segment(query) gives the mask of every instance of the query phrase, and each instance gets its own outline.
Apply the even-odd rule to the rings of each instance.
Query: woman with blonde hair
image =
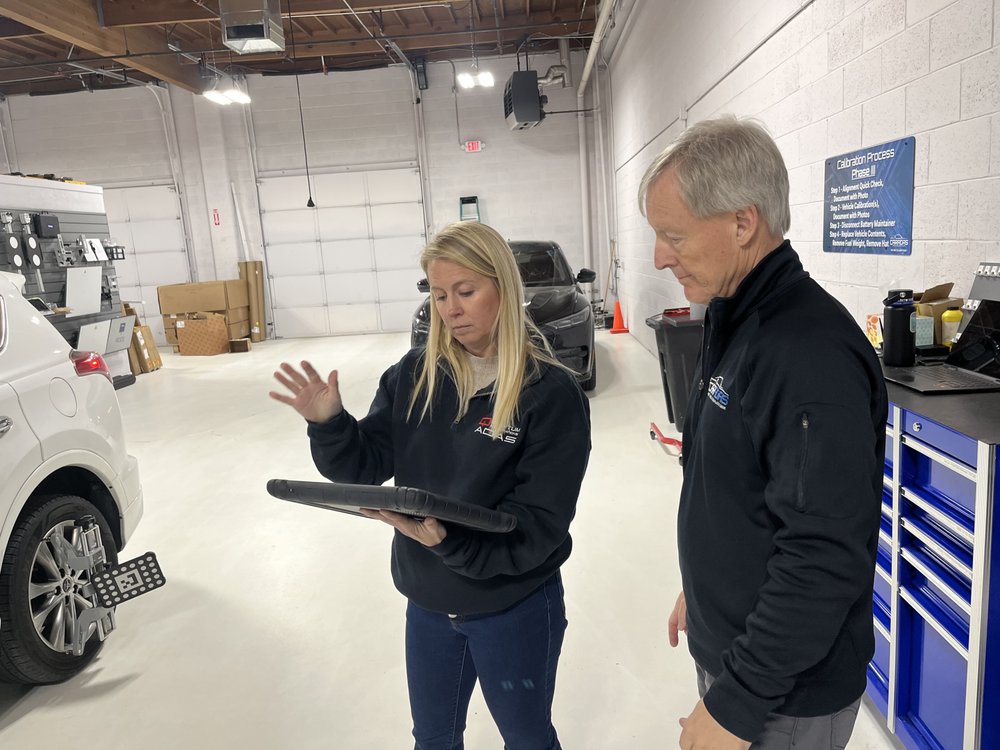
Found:
[[[332,481],[378,485],[393,477],[397,485],[414,487],[516,515],[517,527],[507,534],[479,532],[430,518],[419,520],[385,511],[365,513],[393,526],[392,571],[395,587],[407,597],[406,668],[416,750],[461,750],[469,701],[477,680],[508,750],[560,750],[551,716],[556,670],[566,624],[560,569],[572,550],[569,532],[590,451],[589,406],[573,374],[558,364],[524,310],[522,284],[512,252],[498,232],[477,222],[460,222],[448,226],[427,245],[420,260],[433,296],[427,347],[410,351],[383,375],[367,417],[357,420],[342,408],[336,369],[324,381],[307,361],[300,371],[285,362],[275,376],[291,393],[270,395],[294,408],[307,420],[313,458],[320,472]]]

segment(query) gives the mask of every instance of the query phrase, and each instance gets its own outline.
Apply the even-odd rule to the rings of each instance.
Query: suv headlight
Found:
[[[585,307],[580,310],[568,316],[551,321],[545,324],[545,328],[550,328],[554,330],[562,330],[584,324],[592,313],[589,307]]]

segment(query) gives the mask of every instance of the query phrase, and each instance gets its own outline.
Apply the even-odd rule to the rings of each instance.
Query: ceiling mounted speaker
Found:
[[[223,44],[240,54],[282,51],[286,48],[279,0],[220,0],[219,5],[223,39]]]

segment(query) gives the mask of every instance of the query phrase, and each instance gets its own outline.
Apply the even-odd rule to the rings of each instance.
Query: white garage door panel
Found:
[[[170,187],[162,186],[155,186],[151,187],[127,188],[125,194],[130,221],[143,221],[179,218],[178,204],[176,195]]]
[[[303,210],[268,211],[263,214],[262,220],[265,236],[265,240],[268,245],[279,244],[312,242],[316,239],[315,232],[314,209],[301,209]]]
[[[379,272],[378,277],[378,292],[380,301],[413,301],[415,305],[424,295],[417,290],[417,283],[423,276],[421,270],[407,270]]]
[[[259,187],[269,281],[275,313],[276,335],[286,337],[409,329],[412,314],[422,298],[415,285],[422,276],[418,259],[425,245],[421,179],[417,169],[346,172],[316,176],[312,182],[317,209],[301,209],[302,178],[263,178]],[[323,310],[322,321],[315,311]]]
[[[420,204],[393,204],[391,205],[375,205],[371,207],[373,233],[376,238],[421,235],[423,229],[423,214]]]
[[[119,220],[112,220],[110,212],[108,215],[109,233],[110,237],[114,240],[123,243],[129,251],[133,246],[127,218]]]
[[[361,305],[332,305],[328,308],[329,314],[329,327],[330,333],[337,334],[374,332],[379,330],[377,304],[363,304]]]
[[[326,272],[335,272],[373,270],[371,243],[370,239],[361,239],[342,241],[327,241],[322,243],[322,252],[323,266]]]
[[[364,206],[359,207],[325,208],[317,210],[319,225],[319,237],[322,241],[361,238],[369,237],[367,212]]]
[[[125,191],[121,189],[105,189],[103,195],[106,214],[110,225],[113,221],[120,222],[128,221],[128,210],[125,195]]]
[[[364,173],[339,173],[318,175],[314,177],[314,185],[317,204],[323,207],[346,206],[359,206],[365,204]]]
[[[274,309],[274,321],[276,336],[290,338],[307,337],[328,335],[329,331],[327,317],[328,309],[324,307],[313,307],[309,308]]]
[[[154,278],[161,284],[176,284],[185,283],[188,279],[188,271],[186,254],[182,252],[144,253],[136,257],[139,277],[143,279]]]
[[[128,252],[124,260],[114,260],[113,264],[118,281],[119,289],[123,287],[131,287],[138,286],[140,282],[136,256]]]
[[[380,304],[380,310],[382,330],[387,331],[402,331],[411,329],[413,315],[418,306],[419,302],[394,302]]]
[[[149,325],[161,315],[158,303],[158,294],[156,286],[141,286],[139,291],[140,293],[136,301],[141,302],[141,307],[137,311],[144,324]]]
[[[421,202],[422,194],[418,170],[392,170],[390,171],[368,172],[368,190],[371,204],[387,203]]]
[[[119,282],[119,293],[121,301],[130,303],[140,301],[142,298],[142,293],[140,288],[134,284],[128,284],[126,285]],[[137,312],[141,312],[139,309]]]
[[[308,243],[277,244],[269,246],[268,261],[268,270],[273,277],[317,274],[321,273],[320,256],[318,244],[314,242]]]
[[[175,219],[166,220],[131,222],[131,232],[136,253],[154,253],[170,250],[179,251],[183,249],[183,242],[181,232],[180,222]]]
[[[327,301],[331,306],[345,304],[369,303],[376,299],[377,289],[374,272],[363,272],[361,273],[346,273],[329,275],[325,276]]]
[[[420,269],[419,258],[425,246],[423,236],[414,236],[380,239],[374,239],[374,244],[376,267],[381,270],[404,269]]]
[[[322,277],[318,276],[291,276],[273,278],[273,303],[276,308],[287,308],[315,306],[321,306],[325,304],[324,287]]]
[[[164,351],[171,351],[170,347],[167,345],[162,317],[158,315],[149,317],[147,324],[153,334],[154,342]]]
[[[277,211],[304,208],[308,195],[306,179],[303,175],[295,177],[281,177],[269,178],[260,182],[259,189],[260,205],[263,211]]]

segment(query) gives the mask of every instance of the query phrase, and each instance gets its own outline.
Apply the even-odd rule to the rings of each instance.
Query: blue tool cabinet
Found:
[[[997,445],[1000,441],[1000,394],[940,395],[926,396],[889,384],[890,405],[873,610],[876,647],[868,672],[868,695],[885,717],[886,725],[910,750],[990,750],[1000,747],[1000,552],[1000,538],[996,539]]]

